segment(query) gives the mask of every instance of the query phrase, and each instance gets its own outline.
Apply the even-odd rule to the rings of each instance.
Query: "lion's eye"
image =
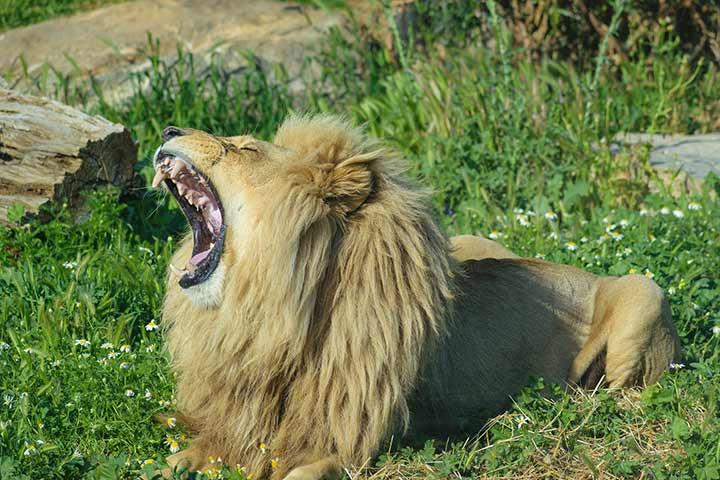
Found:
[[[257,148],[246,146],[244,146],[240,148],[240,150],[244,150],[251,151],[257,153],[259,150]]]

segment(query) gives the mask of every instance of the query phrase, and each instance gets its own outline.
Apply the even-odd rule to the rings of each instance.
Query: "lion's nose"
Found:
[[[168,126],[163,130],[161,138],[163,142],[166,142],[173,138],[184,135],[185,134],[183,130],[177,127],[173,126]]]

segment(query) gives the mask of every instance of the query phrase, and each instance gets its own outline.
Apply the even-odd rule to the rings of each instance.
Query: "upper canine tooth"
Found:
[[[185,168],[184,162],[180,160],[176,160],[175,163],[172,168],[170,174],[171,177],[174,178]]]
[[[163,170],[158,169],[154,177],[152,182],[152,186],[153,188],[157,188],[163,180],[165,177],[165,173],[161,171]]]
[[[182,196],[187,189],[187,188],[183,183],[177,183],[177,189],[179,194]]]

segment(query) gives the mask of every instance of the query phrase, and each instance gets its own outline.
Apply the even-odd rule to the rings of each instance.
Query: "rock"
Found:
[[[103,88],[107,100],[117,102],[128,96],[133,87],[127,73],[151,68],[146,53],[149,49],[148,36],[159,43],[158,56],[171,63],[177,56],[177,47],[195,55],[198,61],[197,72],[218,55],[227,71],[240,71],[246,63],[246,52],[251,51],[267,65],[282,64],[288,72],[292,87],[303,88],[296,84],[306,57],[316,51],[323,34],[332,26],[342,24],[342,12],[317,9],[271,0],[135,0],[44,22],[0,34],[0,71],[10,72],[11,88],[28,91],[30,83],[22,74],[24,60],[31,78],[50,65],[63,75],[73,75],[80,78],[92,75]]]
[[[622,144],[647,144],[651,145],[650,164],[656,169],[668,173],[680,172],[697,179],[704,179],[711,171],[720,177],[720,133],[696,135],[662,135],[639,133],[626,133],[615,137],[616,141]]]
[[[50,201],[66,201],[76,205],[79,192],[85,188],[103,185],[115,185],[126,189],[134,180],[134,165],[137,159],[137,147],[124,127],[97,116],[91,116],[70,107],[44,98],[24,95],[5,89],[0,89],[0,223],[8,223],[8,209],[17,203],[22,205],[26,213],[34,214],[39,211],[40,206]]]

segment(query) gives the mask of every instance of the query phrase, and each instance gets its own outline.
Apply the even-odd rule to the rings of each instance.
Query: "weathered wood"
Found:
[[[80,191],[86,188],[110,184],[125,188],[131,184],[134,174],[133,167],[137,159],[137,147],[124,127],[97,116],[91,116],[60,103],[43,98],[19,94],[10,90],[0,88],[0,223],[8,223],[7,214],[9,208],[16,203],[23,205],[27,213],[37,213],[41,205],[49,201],[75,201]]]

